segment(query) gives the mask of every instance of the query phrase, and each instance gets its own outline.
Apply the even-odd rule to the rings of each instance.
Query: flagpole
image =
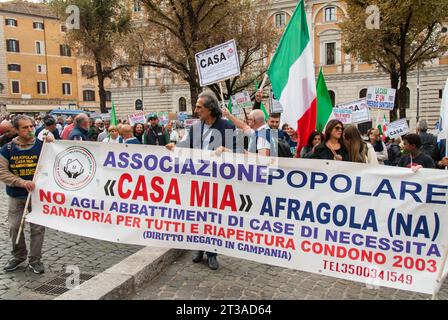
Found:
[[[262,91],[265,85],[268,78],[268,76],[269,75],[265,74],[263,81],[260,87],[259,86],[259,90],[260,90]]]
[[[223,91],[222,82],[219,82],[220,92],[221,96],[221,100],[223,104],[224,107],[225,105],[224,100],[224,96]]]
[[[27,198],[23,212],[21,221],[16,239],[15,244],[18,245],[20,238],[24,225],[26,216],[29,214],[28,208],[31,198],[31,192],[28,192],[28,194]],[[39,170],[40,166],[40,162],[39,160],[32,180],[35,184],[37,174]],[[48,131],[47,133],[43,135],[43,142],[41,152],[42,153],[46,144],[46,139],[48,135]],[[37,139],[37,138],[38,137],[34,138]]]

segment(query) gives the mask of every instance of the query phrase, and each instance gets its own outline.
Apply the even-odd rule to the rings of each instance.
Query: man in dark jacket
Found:
[[[201,121],[195,124],[191,129],[186,138],[176,145],[173,143],[167,144],[166,147],[171,150],[175,147],[209,150],[217,150],[224,147],[236,151],[236,139],[233,133],[235,130],[235,126],[227,121],[221,118],[222,114],[219,107],[219,103],[215,95],[210,92],[202,92],[199,96],[195,109],[195,112]],[[219,268],[216,253],[206,252],[210,269],[215,270]],[[203,260],[204,251],[195,251],[193,255],[193,262],[199,262]]]
[[[433,157],[434,153],[436,152],[437,144],[437,138],[433,135],[429,133],[427,133],[428,128],[428,124],[425,120],[421,120],[417,125],[417,132],[420,138],[421,142],[421,144],[420,151],[424,152],[427,156]]]
[[[40,141],[44,141],[43,140],[41,132],[45,130],[47,131],[45,132],[51,132],[55,140],[60,140],[60,137],[58,129],[56,127],[56,121],[53,116],[49,115],[48,115],[43,118],[43,121],[44,125],[36,129],[35,135]]]
[[[158,123],[159,121],[157,115],[153,114],[149,116],[148,120],[150,124],[149,128],[147,130],[144,136],[144,144],[151,145],[166,146],[169,142],[169,138],[168,140],[161,125],[160,127]]]
[[[89,141],[88,137],[89,123],[89,118],[86,114],[80,113],[75,119],[75,126],[73,130],[71,132],[69,136],[69,140],[85,141]]]

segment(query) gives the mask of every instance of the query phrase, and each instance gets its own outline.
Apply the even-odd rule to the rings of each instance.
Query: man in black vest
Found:
[[[150,125],[146,132],[144,136],[144,144],[150,145],[154,145],[163,146],[167,145],[169,142],[164,133],[163,127],[158,125],[159,120],[158,119],[157,115],[153,114],[149,116],[148,120],[150,124]]]

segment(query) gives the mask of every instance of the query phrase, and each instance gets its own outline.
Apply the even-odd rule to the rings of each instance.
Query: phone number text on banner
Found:
[[[438,291],[448,250],[447,182],[448,172],[423,169],[416,173],[401,168],[305,159],[277,159],[275,165],[267,163],[269,159],[226,153],[219,155],[184,149],[171,152],[162,147],[59,141],[45,144],[36,178],[37,187],[32,196],[32,210],[26,221],[78,235],[122,243],[188,249],[200,249],[249,260],[366,283],[431,294]]]

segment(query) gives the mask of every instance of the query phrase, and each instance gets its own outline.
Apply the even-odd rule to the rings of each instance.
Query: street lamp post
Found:
[[[418,63],[417,76],[417,113],[416,117],[417,123],[419,122],[420,112],[420,63]]]

